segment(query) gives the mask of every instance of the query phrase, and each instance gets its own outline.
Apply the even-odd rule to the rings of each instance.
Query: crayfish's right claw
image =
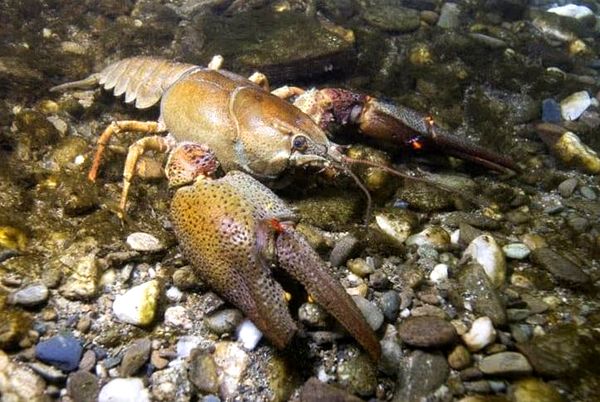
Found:
[[[304,285],[311,297],[342,324],[342,325],[361,345],[369,354],[374,361],[378,360],[381,354],[380,344],[375,334],[356,305],[339,282],[328,273],[322,260],[302,236],[293,229],[282,230],[276,241],[276,250],[279,263],[281,267],[300,283]]]

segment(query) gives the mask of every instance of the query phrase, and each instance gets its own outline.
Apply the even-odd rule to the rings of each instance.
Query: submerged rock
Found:
[[[78,366],[82,355],[83,349],[79,340],[71,336],[65,336],[59,335],[39,343],[35,348],[36,357],[40,360],[67,372],[75,370]]]
[[[143,326],[149,324],[154,320],[160,291],[160,286],[157,280],[152,280],[129,289],[126,293],[117,296],[113,304],[113,311],[115,315],[119,320],[130,324]]]
[[[499,246],[493,237],[489,235],[481,235],[471,241],[471,242],[463,254],[463,259],[471,259],[479,264],[483,267],[485,272],[490,279],[491,283],[496,287],[500,287],[504,284],[506,276],[506,263],[504,254]]]
[[[38,376],[29,368],[17,363],[12,362],[10,358],[4,351],[0,350],[0,393],[3,401],[41,401],[45,400],[45,391],[46,385],[43,379]]]
[[[138,378],[116,378],[107,383],[100,391],[98,398],[98,402],[149,402],[150,400],[149,390],[145,388],[142,379]]]
[[[403,359],[398,377],[397,390],[393,399],[394,402],[415,402],[420,401],[428,397],[446,382],[450,371],[446,360],[442,354],[427,353],[417,350]]]

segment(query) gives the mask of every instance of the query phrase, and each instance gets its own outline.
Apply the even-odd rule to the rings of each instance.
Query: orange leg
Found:
[[[256,84],[260,86],[266,91],[270,91],[270,86],[268,80],[268,78],[262,73],[258,72],[254,72],[248,79]]]
[[[157,133],[163,130],[159,127],[159,123],[151,121],[147,122],[135,121],[117,121],[111,123],[104,131],[99,138],[97,142],[97,148],[91,168],[88,174],[88,179],[93,182],[96,180],[102,157],[105,150],[113,134],[116,134],[127,131],[135,131],[150,134]]]
[[[126,204],[131,182],[136,172],[136,165],[140,157],[147,151],[154,151],[164,153],[169,152],[174,144],[172,139],[160,136],[148,136],[137,141],[129,147],[124,169],[123,177],[123,187],[119,207],[119,213],[122,220],[125,216]]]

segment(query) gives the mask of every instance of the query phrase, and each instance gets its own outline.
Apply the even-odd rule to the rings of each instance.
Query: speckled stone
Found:
[[[528,361],[521,353],[513,352],[501,352],[484,357],[479,364],[479,369],[485,374],[497,376],[505,376],[526,375],[532,373],[532,368]]]
[[[403,342],[409,345],[419,347],[441,347],[450,344],[455,343],[457,339],[457,334],[455,328],[448,322],[437,317],[425,316],[420,317],[411,317],[401,323],[398,329],[399,335]]]

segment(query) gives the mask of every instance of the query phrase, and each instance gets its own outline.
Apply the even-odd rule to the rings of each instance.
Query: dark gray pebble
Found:
[[[151,350],[151,342],[149,338],[144,338],[135,341],[132,345],[128,347],[123,357],[120,368],[120,375],[123,377],[129,377],[133,375],[148,361]]]
[[[67,391],[72,400],[79,402],[95,402],[99,393],[98,377],[86,371],[77,371],[70,374],[67,381]]]

